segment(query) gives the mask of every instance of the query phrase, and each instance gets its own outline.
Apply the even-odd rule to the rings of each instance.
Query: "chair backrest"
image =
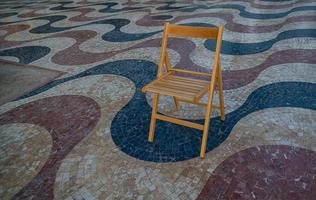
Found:
[[[168,36],[187,37],[196,38],[215,39],[217,38],[218,32],[218,28],[214,27],[213,28],[205,27],[199,27],[187,26],[171,24],[166,23],[167,35]]]
[[[213,63],[213,69],[212,71],[216,73],[220,64],[220,54],[221,46],[222,42],[223,26],[217,27],[200,27],[186,26],[180,25],[170,24],[167,22],[164,26],[164,30],[162,39],[162,43],[160,56],[160,60],[158,70],[158,77],[162,75],[163,71],[163,67],[164,63],[166,63],[167,69],[167,71],[177,71],[186,73],[187,72],[191,72],[191,74],[202,75],[212,75],[210,74],[199,72],[192,72],[188,70],[181,70],[171,69],[170,63],[168,55],[166,51],[167,44],[167,40],[168,36],[183,37],[196,38],[216,40],[216,46]]]

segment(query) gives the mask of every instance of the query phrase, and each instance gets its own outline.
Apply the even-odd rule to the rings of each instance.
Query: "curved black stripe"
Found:
[[[27,46],[23,47],[20,47],[3,50],[0,51],[0,56],[8,56],[15,57],[19,59],[19,63],[26,64],[28,64],[45,56],[51,51],[51,49],[47,47],[41,46]]]

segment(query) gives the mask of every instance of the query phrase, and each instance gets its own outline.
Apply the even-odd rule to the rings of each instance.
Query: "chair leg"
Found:
[[[176,109],[176,111],[179,111],[180,109],[180,105],[178,99],[175,97],[173,97],[173,99]]]
[[[208,103],[206,108],[205,119],[203,131],[202,142],[201,146],[200,155],[201,158],[205,158],[205,154],[207,142],[209,128],[210,120],[212,109],[212,104],[214,91],[211,91],[209,96]]]
[[[218,87],[219,97],[220,108],[221,116],[221,120],[224,121],[225,119],[224,105],[223,92],[222,76],[221,69],[218,70],[219,75],[218,73],[218,80],[217,78],[218,85],[217,83]]]
[[[159,98],[159,94],[155,94],[153,99],[152,110],[150,126],[149,134],[148,139],[149,142],[153,142],[154,138],[154,134],[156,121],[156,115],[158,108]]]

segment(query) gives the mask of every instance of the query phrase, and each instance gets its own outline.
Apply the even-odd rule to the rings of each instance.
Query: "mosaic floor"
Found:
[[[135,0],[106,1],[86,0],[65,1],[43,0],[7,0],[0,3],[0,59],[27,65],[64,72],[60,77],[15,99],[0,106],[0,199],[65,199],[69,200],[116,199],[185,199],[300,200],[316,200],[316,2],[312,0],[219,0],[209,1],[187,0],[183,1]],[[221,123],[218,110],[212,113],[206,156],[203,160],[198,157],[202,133],[189,128],[162,122],[157,123],[155,139],[153,144],[147,142],[152,96],[141,93],[141,88],[155,78],[164,21],[179,24],[198,26],[225,26],[222,51],[222,60],[226,117],[225,123]],[[189,66],[206,71],[211,64],[214,43],[195,39],[171,38],[168,48],[174,66],[179,68]],[[181,111],[176,111],[171,98],[161,97],[159,113],[201,123],[205,113],[201,107],[181,103]]]

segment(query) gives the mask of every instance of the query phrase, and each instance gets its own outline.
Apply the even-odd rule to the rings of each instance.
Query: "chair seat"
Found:
[[[209,86],[210,82],[209,81],[199,80],[192,78],[183,77],[169,74],[170,75],[163,76],[147,85],[143,88],[143,92],[149,92],[176,97],[183,100],[194,102],[198,102],[203,95],[209,90]]]

